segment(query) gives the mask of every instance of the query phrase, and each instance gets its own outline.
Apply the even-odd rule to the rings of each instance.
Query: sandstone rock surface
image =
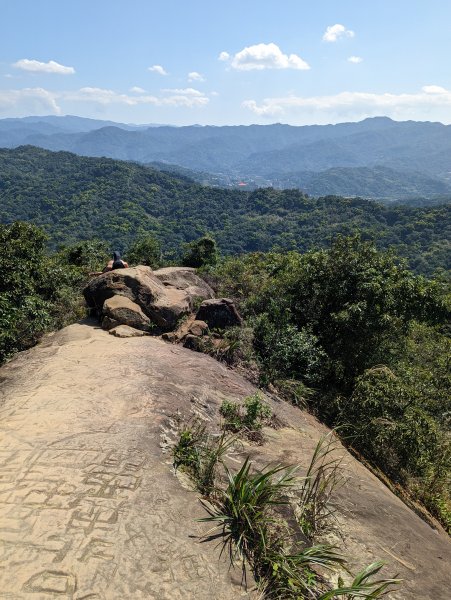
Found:
[[[140,337],[145,336],[150,334],[144,331],[127,325],[122,324],[117,326],[110,329],[109,334],[119,338]]]
[[[103,274],[92,279],[83,291],[88,306],[101,312],[105,301],[116,295],[123,296],[136,303],[150,320],[163,330],[169,330],[175,327],[179,318],[189,313],[191,309],[191,300],[189,295],[186,291],[170,286],[165,286],[159,279],[154,276],[151,267],[139,266],[132,268],[115,270]]]
[[[124,296],[116,295],[104,301],[103,308],[103,312],[105,316],[116,322],[132,327],[136,329],[141,329],[145,331],[150,328],[151,321],[144,313],[139,305]]]
[[[17,356],[0,369],[0,539],[0,598],[10,600],[233,600],[256,597],[240,588],[241,573],[230,570],[225,554],[220,558],[217,544],[200,544],[197,538],[211,527],[196,520],[206,515],[194,492],[185,488],[172,471],[170,445],[176,438],[172,416],[178,411],[188,416],[196,414],[216,429],[219,424],[219,407],[224,399],[239,401],[256,391],[252,385],[214,359],[150,337],[117,339],[91,323],[73,325],[47,337],[40,345]],[[449,566],[451,543],[443,532],[435,531],[409,509],[360,463],[343,450],[347,481],[334,498],[344,538],[333,539],[350,558],[353,571],[379,558],[387,562],[383,575],[399,574],[404,584],[389,596],[391,600],[436,600],[448,598],[451,581]],[[302,476],[318,439],[327,431],[313,417],[288,404],[266,398],[276,415],[288,425],[277,430],[264,429],[267,442],[262,446],[244,444],[233,464],[239,466],[247,454],[258,467],[269,463],[300,464]]]
[[[206,300],[214,297],[214,293],[211,287],[200,277],[196,273],[196,269],[188,267],[166,267],[153,272],[153,275],[159,279],[164,285],[170,285],[186,291],[189,295],[192,301],[199,299]]]
[[[243,322],[232,300],[224,298],[203,301],[196,315],[196,319],[207,323],[210,329],[218,328],[222,329],[234,326],[241,326]]]
[[[201,336],[205,334],[208,330],[208,326],[206,322],[198,320],[195,320],[190,324],[189,329],[189,333],[195,336]]]

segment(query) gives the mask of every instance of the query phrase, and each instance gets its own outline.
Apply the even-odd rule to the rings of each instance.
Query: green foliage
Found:
[[[208,266],[214,266],[218,260],[218,251],[216,241],[212,238],[208,236],[205,236],[186,244],[184,253],[182,259],[183,266],[198,268]]]
[[[210,516],[201,520],[215,524],[214,531],[220,530],[208,536],[209,540],[221,538],[223,548],[227,550],[232,563],[247,560],[253,567],[260,561],[270,542],[270,532],[269,525],[275,521],[269,510],[275,506],[288,503],[283,497],[287,490],[294,482],[294,470],[279,466],[265,469],[255,474],[251,474],[251,463],[247,458],[237,473],[233,473],[226,467],[226,471],[228,482],[226,488],[217,490],[214,499],[204,505]]]
[[[388,593],[390,586],[399,584],[402,581],[396,578],[381,579],[377,580],[373,579],[379,573],[382,568],[384,563],[378,561],[369,565],[363,569],[356,575],[351,584],[347,586],[341,581],[339,587],[320,596],[318,600],[334,600],[343,596],[347,600],[355,600],[359,598],[366,598],[370,600],[384,596]]]
[[[276,318],[277,306],[274,311],[269,317],[269,313],[264,313],[256,319],[254,333],[254,347],[261,360],[263,375],[271,381],[277,378],[295,378],[302,374],[303,381],[308,385],[316,385],[327,377],[328,366],[327,355],[319,344],[319,339],[306,328],[300,330],[294,325],[290,323],[286,317]]]
[[[332,590],[317,569],[346,569],[346,560],[333,546],[325,544],[309,546],[302,542],[307,540],[303,526],[300,530],[287,524],[287,512],[293,512],[292,497],[299,491],[299,505],[294,512],[312,527],[310,538],[322,527],[322,520],[330,517],[329,499],[340,480],[340,460],[334,456],[336,448],[330,436],[322,438],[317,445],[301,487],[297,490],[297,467],[269,466],[254,472],[248,456],[237,472],[232,472],[223,460],[235,441],[222,434],[219,439],[208,433],[204,424],[195,420],[181,427],[179,438],[173,449],[174,466],[184,468],[193,479],[203,497],[201,501],[209,516],[199,520],[214,525],[203,537],[203,541],[218,541],[222,547],[221,553],[227,552],[231,565],[241,563],[244,580],[248,564],[266,599],[297,600],[320,597],[326,600],[346,595],[349,600],[357,597],[376,598],[398,581],[394,579],[371,581],[380,570],[383,563],[374,563],[359,573],[346,588],[340,579],[338,589]],[[252,423],[262,414],[262,404],[257,394],[247,399],[246,414]],[[222,404],[221,411],[239,422],[244,416],[234,402]],[[216,473],[219,465],[223,467],[226,477],[225,481]]]
[[[331,504],[331,500],[334,492],[344,481],[341,471],[341,456],[337,455],[337,444],[331,433],[321,437],[316,446],[298,493],[298,503],[296,509],[296,517],[302,531],[309,539],[313,539],[318,533],[327,529],[331,524],[335,511]]]
[[[212,275],[221,282],[220,293],[235,299],[249,323],[254,325],[254,347],[260,362],[260,383],[275,384],[292,401],[300,396],[292,393],[295,386],[302,386],[301,400],[332,426],[341,425],[345,439],[373,463],[404,486],[449,528],[451,501],[449,493],[450,448],[449,431],[451,408],[450,341],[446,334],[449,310],[444,299],[444,280],[428,280],[409,271],[393,254],[378,251],[373,244],[355,237],[337,238],[329,250],[319,250],[301,255],[297,252],[258,254],[224,260]],[[290,382],[288,391],[284,381]]]
[[[103,268],[110,258],[111,253],[107,243],[105,241],[93,239],[95,240],[84,240],[76,243],[70,246],[63,246],[60,250],[58,254],[60,261],[65,264],[83,269],[84,268],[88,271],[99,271]]]
[[[325,544],[299,547],[299,543],[292,543],[293,532],[289,533],[288,528],[278,512],[282,505],[289,506],[288,493],[296,483],[295,468],[278,466],[265,468],[254,473],[250,471],[252,466],[247,457],[238,472],[232,473],[226,466],[227,484],[225,489],[216,489],[214,495],[202,502],[209,515],[200,521],[212,523],[213,527],[204,537],[205,541],[219,540],[222,546],[222,552],[227,551],[232,565],[241,562],[244,576],[246,563],[250,565],[255,578],[262,588],[264,597],[269,599],[300,600],[314,597],[327,600],[347,594],[347,598],[376,598],[388,591],[389,586],[399,583],[397,579],[371,580],[380,570],[383,563],[375,563],[360,571],[349,586],[326,591],[328,586],[316,569],[334,570],[338,567],[346,569],[346,560],[333,546]]]
[[[17,351],[25,349],[34,344],[44,332],[48,330],[54,322],[53,310],[59,294],[58,283],[64,286],[64,281],[58,282],[57,277],[60,273],[45,255],[46,237],[43,231],[31,224],[17,222],[8,226],[0,225],[0,271],[2,275],[0,281],[0,363]]]
[[[173,449],[173,464],[175,469],[182,467],[187,471],[194,481],[200,493],[207,496],[212,493],[216,482],[216,471],[219,463],[221,463],[224,455],[232,445],[234,441],[233,438],[226,438],[225,434],[216,437],[209,435],[204,424],[196,420],[183,426],[180,431],[179,438]]]
[[[376,204],[370,201],[329,196],[317,199],[307,197],[299,190],[260,189],[250,192],[201,186],[182,178],[177,179],[159,171],[134,163],[102,158],[83,157],[65,152],[53,152],[28,146],[12,150],[0,149],[0,222],[7,223],[16,220],[30,221],[44,228],[51,237],[51,247],[92,238],[104,239],[111,248],[128,248],[137,237],[151,235],[163,244],[165,256],[175,258],[182,245],[211,232],[223,254],[234,255],[250,252],[268,251],[276,246],[282,251],[293,250],[304,252],[310,249],[328,247],[331,238],[339,233],[347,235],[359,230],[366,239],[375,239],[379,248],[395,247],[399,254],[406,257],[417,271],[430,274],[439,268],[446,269],[449,264],[450,207],[445,205],[420,207]]]
[[[162,263],[162,254],[160,242],[153,235],[147,235],[138,238],[131,244],[126,253],[127,260],[130,265],[145,265],[155,269],[159,268]]]
[[[378,252],[374,245],[354,236],[349,238],[338,237],[329,250],[310,252],[303,255],[293,252],[278,256],[269,255],[266,260],[270,263],[271,275],[261,282],[260,290],[246,306],[247,312],[259,315],[255,332],[255,347],[269,371],[280,371],[281,376],[292,377],[299,373],[307,384],[314,384],[322,380],[344,389],[352,387],[354,379],[367,368],[385,359],[388,355],[398,352],[411,320],[415,318],[436,322],[443,318],[444,308],[440,299],[440,286],[412,274],[389,253]],[[257,273],[261,271],[261,258],[257,257]]]
[[[235,433],[243,431],[249,435],[250,434],[260,431],[265,423],[268,422],[272,415],[272,410],[267,404],[263,402],[258,392],[253,395],[248,397],[244,401],[243,407],[232,401],[224,400],[220,408],[220,414],[225,420],[224,429]]]
[[[43,230],[29,223],[16,222],[9,225],[0,225],[0,270],[2,274],[0,281],[0,363],[16,352],[28,348],[36,343],[45,332],[60,328],[86,316],[86,312],[81,297],[81,289],[86,282],[90,270],[97,270],[103,266],[107,257],[105,243],[97,240],[87,240],[68,247],[61,248],[58,253],[50,255],[46,252],[47,238]]]

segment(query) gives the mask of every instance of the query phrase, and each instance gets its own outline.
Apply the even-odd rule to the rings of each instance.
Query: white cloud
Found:
[[[35,60],[21,59],[12,65],[13,67],[30,72],[37,72],[68,75],[66,74],[75,74],[75,68],[62,65],[52,60],[46,63]]]
[[[227,61],[230,59],[230,55],[228,52],[224,51],[223,51],[219,54],[218,59],[218,60],[223,61]]]
[[[351,56],[347,58],[348,62],[355,64],[359,64],[359,63],[363,62],[363,58],[358,56]]]
[[[205,81],[204,77],[198,72],[193,71],[193,72],[188,73],[188,81],[190,82],[194,81],[203,82]]]
[[[209,98],[202,93],[192,88],[180,89],[168,89],[162,90],[164,96],[146,95],[148,94],[133,95],[123,94],[107,89],[91,87],[84,87],[77,91],[62,93],[62,97],[67,100],[74,101],[91,102],[106,106],[106,105],[119,104],[131,106],[142,105],[165,106],[169,106],[193,108],[205,106],[209,102]]]
[[[146,92],[145,91],[143,88],[142,88],[138,86],[132,86],[129,91],[133,93],[141,94]]]
[[[328,26],[324,34],[322,39],[327,42],[336,42],[339,38],[347,37],[351,38],[355,36],[354,31],[346,29],[342,24],[336,24],[331,26]]]
[[[164,68],[160,65],[154,65],[148,68],[148,70],[152,72],[158,73],[160,75],[164,76],[168,75],[168,74]]]
[[[235,69],[240,70],[286,69],[307,70],[311,68],[302,58],[295,54],[288,55],[283,53],[277,45],[273,43],[266,44],[262,43],[247,47],[235,54],[230,65]]]
[[[422,87],[422,91],[426,93],[427,94],[447,94],[448,92],[446,89],[440,86],[434,85],[429,85]]]
[[[203,96],[204,94],[198,90],[197,90],[193,88],[171,88],[167,89],[162,89],[161,91],[165,93],[194,96]]]
[[[395,94],[391,93],[347,92],[342,92],[335,95],[306,97],[291,95],[286,97],[268,98],[259,103],[254,100],[247,100],[241,105],[258,116],[270,118],[278,116],[288,116],[292,119],[302,118],[304,122],[311,117],[312,122],[328,122],[332,120],[339,121],[344,118],[358,119],[381,114],[401,119],[410,118],[419,119],[430,116],[431,111],[437,112],[444,109],[449,112],[451,105],[451,90],[447,90],[438,86],[425,86],[420,92]]]
[[[26,88],[18,90],[0,90],[0,113],[4,112],[11,116],[23,116],[49,114],[61,114],[61,109],[56,100],[56,94],[42,88]]]

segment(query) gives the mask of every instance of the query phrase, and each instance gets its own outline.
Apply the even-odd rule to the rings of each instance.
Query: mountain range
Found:
[[[314,196],[329,194],[394,200],[421,196],[429,198],[439,195],[451,195],[451,126],[430,122],[397,122],[385,117],[370,118],[357,123],[343,123],[335,125],[292,126],[283,124],[240,126],[187,126],[183,127],[125,124],[71,116],[47,116],[0,120],[0,147],[11,148],[26,144],[55,151],[64,150],[85,156],[106,157],[143,163],[157,163],[175,170],[180,167],[184,174],[199,182],[226,187],[242,186],[252,190],[257,187],[298,188]]]

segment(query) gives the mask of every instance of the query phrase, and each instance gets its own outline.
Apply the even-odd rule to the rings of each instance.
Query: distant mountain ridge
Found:
[[[266,186],[283,187],[299,187],[313,195],[333,194],[395,199],[451,193],[451,126],[429,122],[397,122],[385,117],[370,118],[360,122],[296,127],[283,124],[239,126],[138,126],[70,116],[64,117],[50,116],[0,120],[0,147],[11,148],[28,144],[56,151],[63,150],[86,156],[101,156],[144,163],[164,163],[207,174],[219,185],[233,187],[242,181],[252,188]]]

